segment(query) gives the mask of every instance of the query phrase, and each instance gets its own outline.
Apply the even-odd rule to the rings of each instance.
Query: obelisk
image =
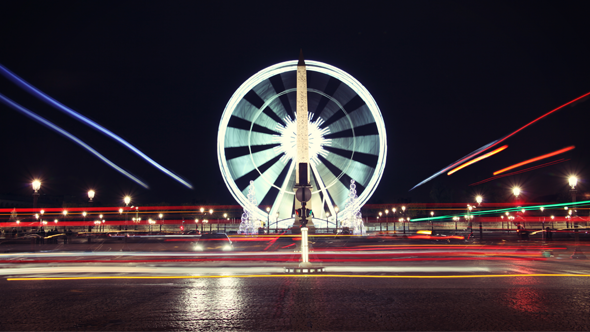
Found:
[[[296,232],[306,225],[311,233],[315,233],[315,228],[313,224],[312,219],[308,212],[311,211],[311,200],[310,167],[308,122],[307,78],[305,61],[301,50],[297,68],[296,107],[297,135],[296,174],[296,184],[294,189],[296,193],[295,206],[296,211],[300,211],[296,215],[293,227]]]

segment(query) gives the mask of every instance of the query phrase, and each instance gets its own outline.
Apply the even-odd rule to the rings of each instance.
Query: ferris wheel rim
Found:
[[[378,133],[379,151],[373,175],[358,199],[363,205],[372,196],[383,175],[387,153],[387,146],[386,133],[382,115],[373,97],[363,85],[351,75],[336,67],[318,61],[306,60],[307,70],[322,73],[339,80],[360,96],[367,106],[376,124]],[[229,170],[225,156],[225,136],[230,118],[239,103],[249,91],[265,80],[276,75],[291,71],[295,71],[297,67],[297,60],[290,60],[273,65],[259,71],[243,83],[234,93],[226,105],[220,123],[218,133],[218,146],[217,150],[219,166],[225,183],[233,197],[244,207],[248,204],[246,197],[237,186]],[[257,217],[266,218],[269,214],[257,207],[256,212]],[[248,146],[251,157],[252,155],[250,140],[250,130],[248,140]],[[338,215],[344,214],[346,209],[337,212]]]

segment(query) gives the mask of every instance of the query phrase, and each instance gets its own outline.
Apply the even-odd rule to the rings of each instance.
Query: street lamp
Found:
[[[405,222],[403,218],[404,216],[405,218],[405,213],[406,207],[404,206],[400,207],[402,208],[402,213],[403,217],[402,218],[403,234],[405,234],[406,233],[405,228]]]
[[[479,205],[482,203],[483,199],[484,198],[480,195],[477,195],[479,196],[476,196],[476,201],[478,204]]]
[[[521,191],[521,189],[517,186],[516,186],[512,188],[512,192],[515,197],[515,200],[518,200],[518,196],[520,195]]]
[[[131,197],[129,196],[125,196],[124,198],[124,202],[126,206],[127,207],[131,201]]]
[[[545,222],[544,207],[542,206],[541,205],[540,210],[542,214],[542,239],[546,240],[545,226]]]
[[[337,205],[334,209],[335,209],[335,221],[336,231],[338,228],[338,215],[339,209]]]
[[[37,205],[39,194],[38,190],[39,192],[41,185],[41,181],[40,181],[37,179],[35,179],[32,183],[32,187],[34,191],[33,196],[33,208],[37,208]]]
[[[209,214],[212,218],[213,210],[213,209],[209,209]],[[209,224],[210,228],[209,232],[211,233],[212,231],[212,224],[213,222]]]
[[[379,222],[380,228],[380,232],[382,232],[382,225],[381,221]],[[382,212],[377,213],[379,214],[379,217],[376,219],[380,219],[382,216]]]
[[[389,210],[387,209],[385,210],[386,218],[386,233],[388,233],[388,216]]]
[[[163,214],[161,213],[159,214],[160,224],[160,233],[162,230],[162,226],[163,222],[162,217],[163,219]]]
[[[568,182],[571,188],[570,192],[571,194],[572,202],[576,202],[576,187],[578,180],[579,179],[575,176],[573,175],[568,178]],[[577,210],[574,205],[573,210],[574,208],[574,216],[577,217]],[[573,227],[577,228],[577,224]],[[576,233],[576,239],[578,235]]]
[[[227,218],[227,213],[224,213],[223,216],[225,220],[224,223],[224,232],[225,234],[227,230],[226,228],[227,224],[227,220],[229,220],[228,216]],[[270,232],[269,227],[269,223],[267,226],[267,234],[271,233]],[[218,231],[219,229],[219,224],[218,226]]]
[[[396,209],[395,207],[391,209],[392,211],[393,216],[394,214],[394,219],[395,217]],[[396,231],[396,227],[395,218],[393,221],[394,230],[394,234]]]
[[[94,196],[95,198],[95,191],[93,190],[89,190],[88,192],[89,202],[92,203],[93,201]]]
[[[267,234],[270,234],[270,209],[271,211],[270,207],[268,207],[266,208],[267,214]],[[226,215],[227,214],[224,214],[224,218]]]
[[[432,210],[430,213],[431,217],[431,221],[430,219],[431,225],[431,234],[435,233],[433,231],[433,219],[434,213]]]

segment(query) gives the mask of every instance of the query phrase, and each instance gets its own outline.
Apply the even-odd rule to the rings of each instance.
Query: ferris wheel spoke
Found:
[[[235,147],[225,148],[225,155],[227,160],[229,160],[240,157],[245,156],[250,154],[250,152],[255,153],[275,148],[275,147],[281,145],[277,143],[273,143],[275,144],[255,145],[251,146],[250,148],[246,146]]]
[[[373,122],[365,125],[354,128],[354,134],[352,129],[347,129],[342,131],[336,132],[332,132],[329,134],[325,135],[325,139],[332,139],[345,137],[360,136],[379,135],[378,129],[376,123]]]
[[[338,148],[345,150],[354,150],[356,154],[357,152],[369,154],[379,156],[379,136],[375,135],[370,135],[368,136],[347,137],[339,138],[333,138],[331,141],[331,147]]]
[[[257,173],[256,168],[260,169],[261,165],[265,165],[270,161],[280,157],[283,155],[272,149],[269,149],[255,153],[244,155],[243,156],[227,160],[227,165],[231,173],[233,179],[238,179],[243,177],[247,174],[252,173]],[[249,180],[254,180],[251,176]]]
[[[262,97],[260,97],[258,93],[251,89],[244,97],[248,102],[258,109],[260,109],[264,106],[265,102]],[[284,126],[285,124],[283,120],[270,106],[266,106],[261,112],[270,118],[276,123],[280,123]],[[274,89],[272,92],[274,93]]]
[[[349,186],[351,178],[355,180],[357,187],[357,192],[360,194],[364,189],[364,187],[368,182],[372,174],[373,169],[355,161],[350,161],[349,167],[345,171],[336,166],[334,163],[341,165],[347,165],[349,161],[339,156],[333,154],[329,154],[328,159],[318,155],[318,158],[322,163],[334,176],[339,177],[339,181],[345,186]]]
[[[279,174],[274,179],[273,185],[270,188],[264,197],[260,202],[261,205],[274,205],[274,201],[278,198],[277,197],[280,193],[280,189],[285,181],[291,166],[292,160],[288,160],[286,164],[281,165],[281,163],[277,163],[272,167],[274,171],[279,170]]]
[[[245,192],[243,191],[248,189],[249,181],[253,180],[256,181],[259,177],[276,163],[278,163],[283,154],[280,154],[261,165],[256,168],[254,168],[249,172],[242,175],[234,180],[240,191]]]
[[[324,159],[332,165],[340,165],[338,174],[343,173],[356,181],[358,185],[366,186],[371,178],[375,168],[368,166],[356,161],[345,158],[335,154],[328,154]],[[343,182],[346,185],[350,184],[349,179]]]
[[[312,162],[311,166],[313,178],[314,180],[317,184],[320,190],[322,205],[322,211],[325,211],[324,202],[326,203],[329,209],[331,215],[335,215],[335,212],[331,197],[329,195],[325,184],[320,176],[319,172],[316,166]]]
[[[249,121],[236,116],[232,116],[229,121],[228,127],[245,130],[249,131],[252,124],[252,132],[263,133],[273,135],[279,135],[279,133],[274,130],[268,128],[255,123],[253,124]]]
[[[341,149],[329,146],[324,146],[325,150],[348,159],[351,159],[357,162],[361,163],[370,167],[375,168],[378,162],[378,155],[364,153],[360,152],[356,152],[349,150]]]
[[[356,111],[366,104],[360,96],[356,95],[343,106],[344,110],[340,109],[328,118],[321,126],[322,129],[329,126],[333,123],[337,121],[346,116],[346,114],[350,114]],[[346,110],[346,113],[343,111]]]
[[[341,85],[341,81],[335,78],[330,77],[324,89],[323,88],[324,93],[330,96],[334,95],[337,90]],[[324,96],[322,96],[314,111],[313,110],[314,115],[311,121],[316,121],[322,114],[322,113],[330,101],[330,99]]]
[[[290,218],[293,211],[293,195],[284,194],[289,190],[294,187],[295,179],[295,164],[291,159],[286,167],[288,170],[281,186],[281,189],[274,202],[271,209],[271,215],[275,215],[281,211],[283,211],[282,213],[287,215],[278,216],[284,219]]]
[[[348,196],[348,187],[343,184],[326,166],[320,163],[317,167],[319,176],[324,184],[325,184],[327,189],[326,192],[331,201],[333,205],[342,207],[346,200]]]
[[[288,95],[280,95],[279,99],[287,115],[288,116],[289,116],[291,120],[295,120],[295,112],[294,112],[288,97],[286,96]],[[270,77],[269,80],[273,87],[275,91],[279,92],[286,91],[285,87],[281,74]]]
[[[277,192],[279,190],[273,186],[277,181],[283,170],[287,169],[283,163],[284,162],[275,162],[265,170],[263,170],[264,165],[258,169],[262,172],[258,174],[259,176],[254,180],[255,190],[257,201],[261,205],[265,204],[265,200],[269,194],[274,188]]]
[[[348,116],[342,118],[335,122],[330,125],[330,130],[333,132],[337,132],[346,129],[350,129],[350,123],[353,123],[355,128],[363,126],[371,123],[375,123],[375,119],[371,113],[367,105],[366,104],[356,109],[354,112],[348,113]]]

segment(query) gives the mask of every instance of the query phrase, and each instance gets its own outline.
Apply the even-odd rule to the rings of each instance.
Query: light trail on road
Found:
[[[282,275],[217,275],[209,276],[205,275],[197,276],[102,276],[80,277],[42,277],[20,278],[7,278],[8,281],[47,281],[52,280],[56,281],[63,280],[83,280],[128,279],[195,279],[218,278],[374,278],[397,279],[432,279],[475,278],[510,278],[533,277],[590,277],[590,274],[506,274],[472,275],[455,275],[433,276],[411,275],[358,275],[336,274],[309,274],[305,275],[297,274],[284,274]]]

